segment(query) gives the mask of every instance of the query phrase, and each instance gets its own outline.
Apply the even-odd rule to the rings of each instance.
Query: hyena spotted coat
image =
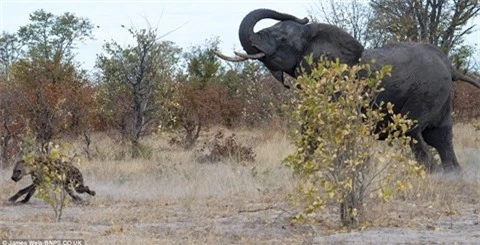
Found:
[[[89,189],[89,187],[84,185],[84,182],[82,174],[79,169],[69,162],[64,162],[59,159],[53,160],[47,157],[42,156],[38,156],[33,159],[33,163],[30,165],[23,160],[16,162],[11,179],[16,182],[20,180],[24,176],[31,175],[33,183],[25,188],[22,189],[9,199],[10,202],[15,202],[20,197],[27,194],[21,202],[23,203],[27,203],[36,190],[36,188],[43,180],[37,170],[39,167],[46,168],[47,171],[53,171],[59,174],[65,174],[65,183],[51,183],[54,184],[61,184],[69,195],[76,201],[80,201],[83,200],[70,189],[72,187],[79,193],[87,193],[95,197],[95,191]]]

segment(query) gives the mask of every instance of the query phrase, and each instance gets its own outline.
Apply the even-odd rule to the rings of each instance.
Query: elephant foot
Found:
[[[444,165],[443,171],[444,169],[444,174],[455,175],[457,175],[461,173],[462,172],[462,168],[458,165],[451,164],[453,165],[445,166]]]
[[[423,162],[423,166],[425,167],[426,172],[431,174],[436,173],[442,172],[441,171],[442,169],[438,163],[432,159],[432,161],[429,161]]]

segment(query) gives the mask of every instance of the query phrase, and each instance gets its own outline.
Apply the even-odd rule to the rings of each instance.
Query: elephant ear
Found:
[[[306,46],[305,39],[302,39],[302,36],[305,36],[304,32],[308,31],[307,25],[303,23],[299,23],[295,21],[285,20],[286,21],[281,21],[270,27],[265,29],[260,30],[251,41],[252,45],[262,52],[268,57],[276,53],[282,53],[282,55],[290,56],[291,55],[295,56],[302,51],[302,46]]]
[[[274,53],[278,48],[278,45],[275,39],[274,39],[270,36],[265,35],[265,33],[261,31],[257,34],[257,38],[254,40],[252,40],[252,46],[253,46],[263,53],[268,57]]]
[[[364,47],[354,38],[349,34],[340,28],[332,25],[324,24],[316,24],[309,27],[313,27],[311,32],[308,32],[309,35],[312,34],[310,43],[313,43],[307,47],[306,54],[313,54],[315,59],[319,58],[323,55],[332,60],[339,58],[340,62],[350,65],[358,64],[364,50]]]

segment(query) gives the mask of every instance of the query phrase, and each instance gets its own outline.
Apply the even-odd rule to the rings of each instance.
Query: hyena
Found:
[[[46,168],[46,171],[54,171],[54,173],[65,174],[65,183],[51,183],[54,184],[62,184],[67,193],[72,197],[74,201],[81,201],[82,199],[69,188],[72,187],[79,193],[87,193],[95,197],[95,191],[89,189],[89,187],[84,185],[84,182],[82,174],[78,168],[74,166],[69,162],[62,161],[59,159],[53,160],[43,156],[34,157],[33,163],[30,165],[23,160],[18,161],[15,165],[11,179],[16,182],[26,175],[31,175],[33,183],[25,188],[21,190],[9,199],[10,202],[15,202],[20,197],[25,194],[27,194],[25,198],[20,202],[27,203],[36,190],[37,186],[43,182],[41,175],[37,172],[39,167]]]

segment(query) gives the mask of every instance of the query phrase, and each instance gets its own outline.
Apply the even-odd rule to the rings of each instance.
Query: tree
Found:
[[[480,10],[480,5],[477,1],[465,0],[455,0],[451,1],[445,0],[410,0],[406,1],[384,0],[372,0],[371,4],[374,14],[377,18],[370,20],[370,27],[376,29],[386,29],[387,31],[395,41],[412,41],[427,42],[441,48],[444,52],[448,53],[454,47],[462,43],[464,36],[472,32],[474,25],[469,25],[468,21],[477,16]]]
[[[58,16],[43,10],[38,10],[29,15],[31,23],[22,27],[18,30],[18,35],[20,39],[27,47],[28,56],[37,58],[44,61],[49,61],[55,65],[73,63],[75,45],[80,42],[92,37],[93,24],[87,19],[78,17],[71,13],[67,12]],[[54,69],[46,69],[51,73],[55,71]]]
[[[341,1],[329,0],[328,2],[319,0],[309,12],[311,18],[315,21],[323,21],[329,24],[337,26],[347,31],[357,40],[363,45],[366,46],[368,41],[367,38],[369,35],[369,28],[366,28],[369,22],[372,18],[372,12],[367,2],[361,0]],[[320,17],[316,17],[317,13]]]
[[[3,163],[0,167],[7,167],[7,164],[16,151],[16,146],[18,142],[18,137],[25,125],[24,120],[21,119],[21,113],[19,113],[19,102],[18,98],[21,93],[15,83],[11,78],[11,70],[12,66],[22,54],[22,44],[17,34],[15,33],[11,33],[3,32],[0,36],[0,108],[0,137],[1,159]]]
[[[225,71],[222,66],[219,58],[215,55],[215,51],[218,50],[219,40],[218,38],[214,38],[206,41],[204,45],[199,45],[191,47],[189,51],[185,53],[185,59],[187,62],[188,81],[193,84],[196,88],[200,89],[204,88],[208,84],[219,83]]]
[[[224,70],[219,59],[215,54],[219,41],[218,39],[207,40],[205,44],[191,47],[190,50],[184,53],[184,57],[186,62],[186,73],[178,75],[176,79],[177,84],[175,88],[174,99],[175,121],[185,132],[184,138],[182,143],[185,149],[189,149],[194,146],[201,132],[212,123],[218,122],[224,113],[230,111],[226,104],[231,102],[223,80]]]
[[[10,68],[13,63],[18,60],[18,57],[22,54],[21,50],[22,44],[19,39],[18,35],[10,33],[3,32],[0,37],[0,61],[2,66],[0,71],[3,76],[5,76],[6,81],[10,81]]]
[[[162,103],[166,103],[167,98],[158,96],[166,89],[166,83],[173,80],[180,50],[170,42],[166,41],[160,42],[157,30],[152,28],[137,30],[129,27],[129,32],[135,40],[135,44],[123,47],[114,41],[105,44],[104,49],[107,54],[98,56],[97,66],[102,72],[100,80],[101,93],[100,98],[102,106],[102,113],[112,121],[121,132],[132,143],[132,158],[140,157],[140,138],[154,131],[160,123],[159,113],[162,109]]]
[[[407,41],[424,42],[433,44],[452,57],[458,69],[466,67],[466,59],[473,54],[472,48],[464,44],[464,38],[474,30],[474,26],[468,22],[479,15],[480,11],[480,5],[478,1],[466,0],[408,0],[404,1],[392,0],[370,0],[374,18],[370,19],[368,27],[373,33],[369,40],[376,39],[383,40],[383,42],[398,41]]]
[[[25,121],[23,116],[20,112],[21,110],[18,98],[21,93],[13,83],[0,80],[0,143],[1,159],[3,163],[0,167],[8,167],[7,163],[9,163],[12,156],[19,152],[17,148],[20,139],[19,136],[25,126]]]
[[[23,45],[21,54],[9,67],[9,72],[19,88],[22,92],[17,99],[21,105],[23,115],[28,125],[36,135],[37,140],[44,144],[60,133],[65,132],[71,129],[71,119],[89,120],[89,116],[79,115],[79,108],[83,108],[84,102],[88,100],[88,94],[91,88],[89,82],[83,78],[85,73],[80,70],[74,59],[74,52],[77,43],[92,37],[91,31],[93,26],[88,19],[80,18],[68,12],[58,16],[54,15],[43,10],[37,10],[30,15],[31,23],[21,27],[16,35],[19,41]],[[70,92],[75,90],[75,94]]]

